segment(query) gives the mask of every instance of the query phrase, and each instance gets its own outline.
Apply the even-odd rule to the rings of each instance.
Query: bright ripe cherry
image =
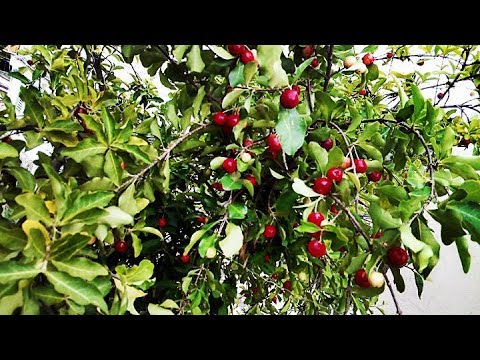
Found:
[[[222,126],[226,123],[227,117],[227,116],[225,113],[221,112],[216,112],[213,116],[213,122],[217,125]]]
[[[308,222],[310,222],[320,227],[321,227],[321,224],[324,219],[324,215],[322,213],[318,212],[311,212],[308,217]]]
[[[315,51],[314,47],[311,45],[307,45],[302,49],[302,53],[304,57],[308,59],[314,55]]]
[[[323,177],[321,178],[317,178],[314,183],[313,190],[318,193],[324,195],[326,195],[330,193],[332,186],[332,181],[327,178]]]
[[[188,263],[189,263],[190,259],[190,256],[187,254],[185,255],[180,256],[180,258],[181,262],[185,264]]]
[[[276,230],[275,226],[271,225],[266,225],[263,234],[265,238],[269,239],[273,238],[276,234],[277,231]]]
[[[367,92],[365,88],[362,88],[359,92],[358,91],[359,95],[364,96],[368,93]]]
[[[267,144],[271,152],[277,152],[282,150],[281,144],[277,134],[272,133],[272,134],[269,135],[267,139]]]
[[[249,139],[245,139],[243,142],[243,146],[245,147],[249,147],[253,145],[253,140]]]
[[[270,262],[270,256],[269,255],[265,255],[264,258],[264,262],[267,262],[265,263]]]
[[[246,50],[244,45],[228,45],[228,50],[230,53],[231,54],[235,56],[239,56],[240,55]]]
[[[128,250],[129,246],[125,241],[116,241],[114,245],[116,251],[123,254],[124,253]]]
[[[314,257],[319,258],[325,255],[326,253],[326,247],[324,243],[317,240],[311,240],[308,244],[307,248],[309,253]]]
[[[385,280],[384,275],[380,272],[375,271],[371,272],[368,278],[368,281],[371,286],[375,288],[379,288],[383,286],[385,282]]]
[[[284,289],[289,290],[291,290],[292,285],[290,280],[287,280],[283,285]]]
[[[333,147],[334,143],[332,139],[330,138],[328,138],[320,143],[320,146],[327,150],[328,151]]]
[[[296,91],[300,96],[300,93],[301,91],[299,86],[297,85],[293,85],[292,88],[292,90]]]
[[[338,214],[339,212],[336,207],[336,206],[335,202],[334,204],[332,204],[330,211],[334,214]]]
[[[378,182],[382,177],[382,172],[376,170],[369,174],[368,175],[368,179],[373,182]]]
[[[247,175],[245,179],[249,181],[252,185],[252,186],[256,186],[256,180],[254,176],[250,175]]]
[[[365,173],[367,170],[367,165],[365,161],[366,160],[360,159],[355,159],[354,162],[355,169],[357,173]]]
[[[276,280],[278,279],[278,274],[276,273],[275,272],[272,276],[273,279]]]
[[[241,57],[240,59],[243,64],[246,64],[250,62],[255,60],[254,55],[250,50],[244,50],[246,51],[242,52]]]
[[[208,222],[208,218],[204,216],[199,216],[201,217],[197,217],[196,220],[199,223],[206,223]]]
[[[344,247],[342,247],[338,250],[342,253],[343,253],[347,252],[347,248],[343,246]]]
[[[341,166],[342,169],[346,169],[350,167],[352,164],[351,158],[349,157],[345,157],[341,165]]]
[[[363,63],[367,66],[372,65],[374,63],[375,59],[374,55],[370,53],[368,53],[364,55],[362,59]]]
[[[288,109],[292,109],[296,107],[298,105],[299,101],[299,93],[296,91],[292,89],[287,89],[285,90],[284,90],[280,97],[280,103],[282,107]]]
[[[386,56],[388,57],[386,58],[390,58],[389,59],[393,57],[394,56],[393,52],[387,52]]]
[[[222,168],[228,173],[232,173],[236,171],[237,169],[237,164],[234,158],[226,158],[222,164]]]
[[[369,283],[367,274],[365,270],[366,269],[359,269],[356,273],[354,277],[354,280],[357,285],[364,288],[368,288],[370,287],[370,283]]]
[[[338,183],[339,182],[342,180],[343,175],[343,171],[339,168],[332,168],[327,171],[327,178]]]
[[[408,261],[408,254],[403,248],[399,247],[392,247],[388,252],[387,254],[388,260],[391,266],[395,267],[400,268],[406,265]]]
[[[238,124],[240,120],[239,116],[235,114],[233,114],[228,116],[227,116],[225,125],[231,128],[232,128]]]
[[[313,60],[310,65],[311,67],[316,68],[319,66],[319,62],[318,58],[317,58],[313,59]]]
[[[168,222],[166,218],[162,217],[158,219],[158,224],[160,228],[163,228],[167,226],[168,224]]]
[[[372,235],[371,238],[375,238],[377,239],[381,237],[383,233],[380,231],[378,231],[378,232]]]
[[[439,99],[442,99],[444,95],[442,92],[440,92],[437,94],[437,98]]]

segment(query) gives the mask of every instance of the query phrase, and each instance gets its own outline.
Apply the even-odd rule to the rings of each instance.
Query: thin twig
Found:
[[[388,287],[394,302],[396,309],[396,311],[398,315],[402,315],[403,313],[400,307],[398,302],[392,285],[388,277],[386,272],[384,273],[385,281]]]
[[[329,45],[327,57],[327,67],[326,71],[324,84],[323,89],[325,91],[327,91],[331,75],[332,64],[333,60],[333,51],[334,45]]]

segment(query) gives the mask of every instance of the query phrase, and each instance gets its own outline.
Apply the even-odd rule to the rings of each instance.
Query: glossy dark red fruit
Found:
[[[307,45],[302,49],[302,53],[304,57],[308,59],[314,55],[315,51],[314,47],[311,45]]]
[[[332,186],[332,181],[329,179],[325,177],[320,177],[322,178],[317,178],[314,183],[313,190],[318,193],[324,195],[326,195],[330,193]]]
[[[227,117],[227,116],[225,113],[221,112],[216,112],[213,116],[213,122],[217,125],[222,126],[226,123]]]
[[[125,241],[118,241],[114,243],[115,250],[119,253],[124,253],[128,250],[129,246]]]
[[[28,65],[33,66],[34,64],[33,60],[29,59],[27,62]]]
[[[255,288],[252,288],[252,292],[253,294],[257,294],[259,290],[257,287],[253,287]]]
[[[273,238],[276,234],[277,230],[276,230],[275,226],[271,225],[266,225],[263,233],[264,237],[268,239]]]
[[[439,99],[442,99],[444,96],[445,95],[441,92],[440,91],[437,95],[438,100]]]
[[[253,144],[253,140],[249,139],[245,139],[243,142],[243,146],[246,147],[251,147]]]
[[[1,139],[2,141],[2,142],[6,143],[10,143],[14,140],[9,136],[7,136]]]
[[[276,280],[278,279],[278,274],[276,273],[275,272],[272,276],[273,279]]]
[[[330,211],[334,214],[338,214],[339,212],[337,209],[335,202],[334,204],[332,204]]]
[[[326,247],[324,243],[317,240],[311,240],[308,244],[307,249],[310,254],[314,257],[319,258],[325,255],[326,253]]]
[[[264,258],[264,262],[270,262],[270,256],[269,255],[265,255]]]
[[[77,106],[79,107],[75,108],[74,113],[73,113],[76,118],[80,118],[80,114],[86,114],[88,113],[87,109],[83,108],[85,107]]]
[[[400,268],[404,266],[408,263],[408,254],[403,248],[399,247],[393,247],[388,251],[387,255],[388,259],[390,265],[394,267]]]
[[[308,222],[310,222],[320,227],[323,220],[324,220],[324,216],[322,213],[318,212],[311,212],[308,216]]]
[[[310,65],[311,67],[316,68],[319,66],[319,62],[318,58],[317,58],[313,59],[313,60]]]
[[[214,182],[216,183],[212,183],[214,184],[212,185],[215,190],[222,191],[224,190],[223,185],[223,184],[219,182]]]
[[[354,162],[354,166],[357,173],[364,173],[366,172],[368,167],[364,159],[355,159]]]
[[[339,182],[341,181],[343,176],[343,172],[342,169],[338,168],[332,168],[327,171],[327,178],[338,183]]]
[[[231,114],[233,115],[228,115],[226,119],[225,125],[231,128],[232,128],[238,124],[240,120],[239,116],[236,114]]]
[[[280,103],[283,108],[288,109],[292,109],[296,107],[298,105],[299,101],[299,93],[296,91],[292,89],[287,89],[285,90],[284,90],[280,97]]]
[[[277,134],[271,133],[267,138],[267,144],[269,148],[269,149],[272,153],[277,152],[282,150],[281,144]]]
[[[368,175],[368,179],[373,182],[377,182],[381,180],[382,176],[382,172],[376,170],[369,174]]]
[[[320,143],[320,146],[327,150],[328,152],[334,145],[334,141],[330,138],[328,138]]]
[[[277,303],[277,298],[275,295],[272,299],[273,304],[274,303]]]
[[[293,85],[292,88],[292,90],[296,91],[300,96],[300,93],[301,91],[299,86],[297,85]]]
[[[232,173],[236,171],[237,169],[237,164],[234,158],[228,158],[224,160],[222,164],[222,168],[228,173]]]
[[[386,56],[388,57],[386,58],[390,58],[389,59],[393,57],[394,56],[393,52],[387,52]]]
[[[319,232],[312,233],[311,236],[312,238],[316,239],[320,239],[322,237],[323,233],[322,231],[317,231]]]
[[[163,228],[167,226],[168,224],[168,222],[166,218],[162,217],[158,219],[158,224],[160,228]]]
[[[468,139],[462,138],[458,144],[458,146],[463,147],[468,147],[470,145],[471,141],[472,140]]]
[[[375,59],[374,55],[370,53],[368,53],[364,55],[362,59],[363,63],[367,66],[372,65],[374,63]]]
[[[365,88],[362,88],[359,92],[358,91],[359,95],[364,96],[368,93],[367,92]]]
[[[354,277],[354,280],[357,285],[364,288],[368,288],[370,287],[370,283],[369,283],[367,274],[365,270],[366,269],[359,269],[356,273]]]
[[[181,262],[185,264],[188,263],[189,263],[190,259],[190,256],[187,254],[185,255],[180,256],[180,258]]]
[[[199,223],[206,223],[208,222],[208,218],[204,216],[199,216],[201,217],[197,217],[196,220]]]
[[[244,45],[228,45],[228,50],[230,53],[231,54],[235,56],[239,56],[240,55],[246,50]]]
[[[250,175],[246,176],[245,179],[249,181],[252,185],[253,186],[255,187],[256,185],[256,180],[254,176]]]
[[[382,236],[382,232],[380,231],[376,232],[378,233],[372,234],[371,238],[375,238],[377,239],[381,237]]]
[[[249,50],[244,50],[246,51],[242,52],[240,59],[243,64],[246,64],[255,60],[254,54]]]
[[[289,290],[291,290],[292,285],[290,280],[287,280],[283,285],[284,289]]]
[[[342,253],[343,253],[347,252],[347,248],[346,247],[342,247],[338,250]]]

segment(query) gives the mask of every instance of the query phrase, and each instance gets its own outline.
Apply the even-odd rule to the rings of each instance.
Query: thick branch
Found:
[[[327,91],[331,75],[332,64],[333,60],[333,51],[334,45],[329,45],[327,56],[327,67],[326,71],[324,84],[323,89],[325,91]]]

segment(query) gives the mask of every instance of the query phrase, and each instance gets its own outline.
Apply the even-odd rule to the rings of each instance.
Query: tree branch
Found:
[[[333,51],[334,45],[328,45],[327,62],[327,67],[326,71],[324,84],[323,89],[325,91],[327,91],[331,75],[332,64],[333,58]]]
[[[396,311],[398,315],[402,315],[403,313],[401,309],[397,300],[396,295],[394,291],[393,287],[387,275],[386,270],[384,272],[385,281],[388,287],[394,302],[396,309]]]

